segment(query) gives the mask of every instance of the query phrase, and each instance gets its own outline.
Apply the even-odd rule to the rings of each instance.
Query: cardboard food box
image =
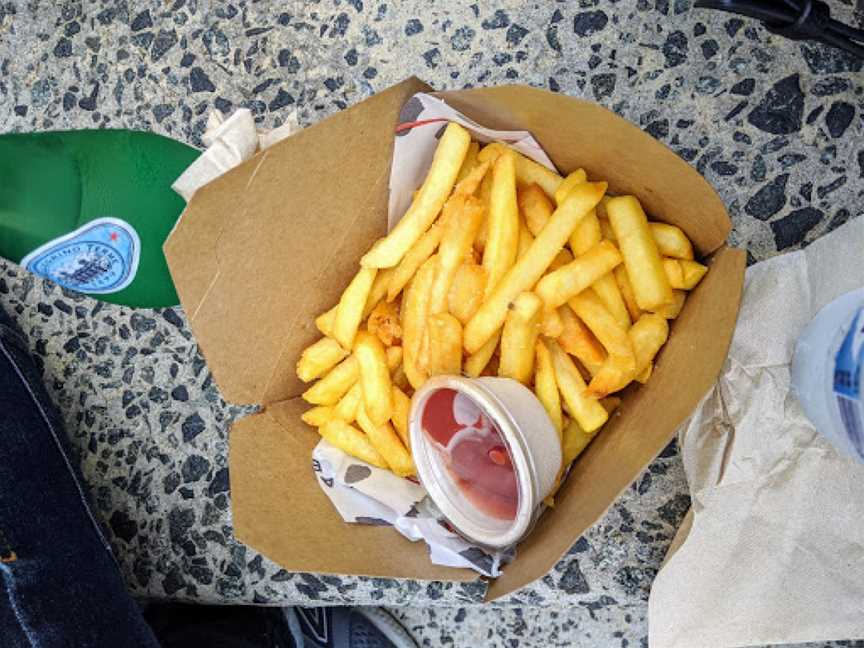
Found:
[[[293,371],[301,350],[319,337],[313,319],[332,306],[356,271],[360,257],[385,232],[391,155],[400,109],[413,94],[432,90],[412,77],[271,147],[197,192],[165,246],[167,260],[189,322],[224,397],[231,402],[261,404],[262,412],[236,422],[230,435],[230,473],[235,536],[291,571],[439,580],[474,580],[476,572],[432,565],[425,543],[411,543],[391,528],[345,524],[317,483],[311,467],[311,452],[320,437],[300,420],[303,387]],[[490,584],[488,598],[498,598],[545,575],[580,536],[662,450],[717,377],[726,356],[737,315],[746,255],[724,245],[732,224],[718,195],[693,168],[637,127],[598,105],[522,85],[438,93],[439,97],[476,122],[495,129],[530,130],[563,174],[582,166],[591,178],[608,180],[610,193],[638,195],[650,217],[681,226],[711,270],[689,298],[647,384],[628,391],[619,410],[579,459],[557,497],[557,505],[543,515],[502,576]]]

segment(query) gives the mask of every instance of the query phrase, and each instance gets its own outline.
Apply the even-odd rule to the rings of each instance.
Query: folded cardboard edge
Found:
[[[386,221],[387,187],[393,146],[393,130],[402,107],[414,93],[430,88],[412,77],[345,111],[340,112],[281,141],[197,191],[164,247],[169,268],[192,327],[223,395],[232,402],[255,403],[275,402],[303,391],[293,369],[294,351],[315,340],[314,317],[334,304],[339,291],[356,271],[356,260],[384,230]],[[303,290],[284,290],[284,277],[291,277],[292,286]],[[327,191],[328,185],[339,182],[339,191]],[[285,227],[285,221],[305,224],[301,227]],[[345,155],[346,141],[351,142],[351,155]],[[292,192],[286,201],[286,187]]]
[[[470,570],[442,567],[431,564],[426,543],[409,541],[390,527],[345,523],[328,498],[313,471],[312,451],[318,440],[317,434],[300,421],[300,414],[308,406],[296,397],[271,406],[264,411],[237,421],[232,428],[230,438],[229,466],[234,533],[237,538],[291,571],[357,575],[425,580],[470,581],[478,579],[478,575]],[[286,504],[290,502],[290,518],[286,525]]]
[[[673,438],[676,431],[716,380],[724,364],[735,327],[743,284],[746,256],[744,251],[723,246],[708,261],[711,269],[703,281],[690,295],[684,309],[672,326],[669,340],[658,358],[650,381],[628,394],[617,411],[575,464],[556,498],[556,506],[544,513],[534,531],[518,546],[517,557],[489,587],[487,600],[496,600],[548,573],[584,531],[602,518],[608,508]],[[692,362],[697,353],[700,362]]]

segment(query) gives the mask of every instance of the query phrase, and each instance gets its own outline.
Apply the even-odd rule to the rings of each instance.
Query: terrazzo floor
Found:
[[[748,249],[751,263],[799,247],[861,213],[864,193],[864,84],[860,61],[817,45],[786,41],[745,20],[692,8],[690,0],[464,3],[339,1],[304,2],[122,1],[97,0],[84,2],[0,2],[0,132],[93,127],[123,127],[150,130],[199,146],[209,111],[249,107],[262,126],[278,126],[292,110],[305,127],[412,74],[439,89],[520,82],[597,101],[642,127],[693,165],[717,188],[734,221],[730,243]],[[671,445],[546,577],[494,606],[479,607],[483,586],[291,574],[234,540],[231,531],[226,454],[229,424],[248,411],[224,402],[192,337],[183,310],[135,311],[72,295],[0,259],[0,302],[23,328],[63,414],[103,520],[109,528],[131,590],[138,596],[226,603],[291,604],[347,603],[391,606],[425,646],[647,646],[647,598],[651,582],[689,502],[677,449]],[[848,1],[831,3],[834,15],[851,23],[864,22],[864,10]]]

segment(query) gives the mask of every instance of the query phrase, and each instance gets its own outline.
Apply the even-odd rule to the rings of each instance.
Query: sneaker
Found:
[[[284,614],[294,641],[296,648],[417,648],[416,642],[393,616],[381,608],[367,607],[321,607],[311,608],[289,607],[284,609]]]

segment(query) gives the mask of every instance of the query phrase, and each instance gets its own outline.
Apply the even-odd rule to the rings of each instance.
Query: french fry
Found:
[[[530,246],[534,239],[534,237],[528,229],[524,219],[520,217],[519,222],[519,233],[516,258],[518,259],[522,257]]]
[[[404,446],[410,451],[411,447],[409,429],[409,420],[411,400],[400,387],[394,384],[392,397],[393,399],[393,408],[392,423]]]
[[[593,438],[594,434],[586,432],[574,419],[565,429],[563,435],[562,453],[563,457],[563,465],[566,466],[573,462],[582,452],[587,446]]]
[[[354,355],[357,359],[360,371],[359,378],[363,393],[363,401],[364,407],[370,418],[377,425],[382,425],[392,417],[392,385],[390,371],[387,365],[387,358],[383,344],[378,337],[368,332],[362,331],[358,334],[354,349]]]
[[[511,305],[504,324],[501,339],[501,348],[498,375],[504,377],[509,377],[528,386],[533,375],[534,360],[536,352],[536,342],[539,335],[543,301],[533,292],[523,292],[518,295]]]
[[[362,401],[363,397],[362,386],[358,380],[345,394],[338,402],[334,408],[334,416],[351,424],[356,418],[356,413],[358,407]]]
[[[457,176],[456,182],[457,184],[467,176],[474,168],[478,163],[477,157],[479,152],[479,143],[475,141],[471,141],[468,147],[465,158]]]
[[[622,257],[615,245],[607,241],[602,241],[570,263],[544,276],[537,284],[535,289],[537,293],[543,300],[547,310],[551,310],[565,303],[572,297],[580,293],[621,263]]]
[[[571,252],[566,248],[562,248],[558,253],[549,266],[547,273],[550,273],[574,261],[574,258]]]
[[[471,196],[466,197],[455,195],[445,205],[443,216],[443,233],[437,255],[438,259],[430,295],[430,313],[435,314],[447,311],[449,292],[454,275],[470,249],[484,216],[484,207],[481,201]]]
[[[682,290],[673,290],[673,303],[661,305],[651,311],[667,319],[676,319],[683,308],[686,297],[686,292]]]
[[[489,162],[483,162],[475,166],[467,176],[456,184],[453,192],[453,196],[460,196],[464,197],[473,196],[481,184],[485,177],[490,166]]]
[[[508,148],[503,142],[490,142],[481,148],[478,154],[478,162],[488,162],[493,165],[501,154],[508,150]]]
[[[454,122],[450,122],[440,140],[429,171],[417,197],[404,215],[386,237],[377,241],[361,260],[361,266],[368,268],[383,268],[396,266],[408,251],[420,238],[434,221],[452,190],[469,148],[470,134],[462,127]]]
[[[501,330],[499,329],[474,353],[464,360],[463,372],[470,377],[475,378],[483,374],[492,359],[500,340]],[[497,376],[497,367],[494,373]]]
[[[327,337],[333,337],[333,329],[338,308],[338,304],[317,317],[315,321],[316,326],[323,335]]]
[[[609,419],[606,411],[597,399],[589,395],[584,380],[571,359],[554,340],[546,340],[551,354],[557,385],[570,413],[584,430],[592,432],[600,428]]]
[[[533,236],[537,236],[551,217],[554,210],[554,204],[540,187],[535,183],[519,188],[517,192],[517,200],[520,211],[524,215],[527,227]]]
[[[333,407],[323,406],[316,406],[304,412],[301,416],[301,420],[313,427],[320,427],[322,426],[335,417],[335,410]]]
[[[535,184],[539,185],[550,198],[554,197],[555,192],[564,179],[557,173],[521,154],[517,154],[516,161],[516,176],[517,182],[521,185],[526,185]]]
[[[443,229],[437,224],[433,224],[405,255],[396,268],[389,282],[387,293],[387,301],[393,301],[414,276],[418,270],[435,251],[439,245],[443,234]]]
[[[685,290],[692,290],[701,280],[708,271],[707,267],[697,262],[690,260],[679,260],[679,264],[682,270],[683,286]]]
[[[637,304],[644,310],[651,310],[673,301],[672,289],[664,271],[660,255],[645,214],[638,200],[633,195],[611,198],[605,207],[617,240],[633,289]]]
[[[401,326],[398,305],[394,302],[380,301],[368,316],[366,327],[369,332],[378,337],[385,346],[389,347],[399,343],[402,336],[402,330]]]
[[[314,405],[335,405],[357,380],[359,375],[359,366],[355,357],[351,355],[332,369],[322,378],[303,393],[302,398],[307,402]]]
[[[481,305],[485,288],[486,278],[486,271],[481,265],[464,263],[459,266],[454,274],[448,295],[448,310],[464,325],[474,314]]]
[[[636,376],[635,379],[638,383],[644,384],[648,381],[653,373],[654,363],[650,362],[643,371]]]
[[[372,284],[363,312],[363,318],[366,319],[379,303],[386,297],[390,284],[391,280],[396,268],[379,269]]]
[[[542,334],[548,337],[557,338],[564,333],[564,323],[557,309],[548,310],[543,308],[541,315],[541,325],[540,329]]]
[[[389,468],[397,475],[404,477],[415,474],[416,470],[412,457],[400,440],[392,425],[388,422],[378,425],[373,422],[366,411],[362,403],[357,411],[357,422],[373,446],[384,459]]]
[[[401,310],[403,343],[403,368],[410,383],[414,389],[419,388],[428,377],[427,372],[419,366],[418,360],[420,356],[429,310],[429,299],[437,263],[437,256],[431,256],[419,269],[409,285],[404,296]]]
[[[674,289],[684,289],[684,281],[682,267],[677,259],[667,258],[663,258],[662,261],[663,268],[670,285]]]
[[[531,289],[544,273],[580,220],[595,206],[606,189],[606,183],[584,183],[576,187],[561,206],[556,209],[552,217],[523,257],[517,261],[493,290],[488,299],[466,325],[464,332],[464,345],[469,354],[477,352],[501,327],[506,316],[508,304],[521,292]]]
[[[676,226],[658,222],[649,222],[649,228],[659,251],[662,256],[688,260],[692,260],[694,256],[692,244],[682,230]],[[608,219],[600,218],[601,231],[604,237],[615,242],[616,238]]]
[[[419,370],[428,376],[429,370],[428,371],[429,361],[429,331],[428,320],[423,330],[423,336],[421,340],[420,349],[417,357],[416,364]]]
[[[612,272],[608,272],[596,280],[592,284],[592,288],[603,304],[616,320],[625,331],[630,327],[631,323],[629,312],[620,290]]]
[[[602,235],[598,218],[594,209],[576,227],[570,237],[569,244],[574,256],[578,257],[584,254],[602,240]]]
[[[392,346],[387,348],[385,352],[386,356],[388,369],[393,372],[401,365],[403,358],[403,348],[400,346]]]
[[[558,311],[563,323],[563,333],[556,339],[561,347],[568,353],[576,357],[592,376],[597,374],[606,360],[607,355],[603,347],[590,330],[575,314],[571,308],[565,304],[558,308]]]
[[[489,226],[482,264],[487,272],[486,296],[488,296],[507,271],[512,267],[516,259],[518,244],[519,216],[516,201],[515,166],[514,154],[508,151],[499,156],[494,165],[492,175],[492,185],[488,216]]]
[[[550,353],[543,340],[539,339],[535,341],[535,370],[534,387],[536,395],[546,410],[559,436],[560,442],[563,429],[562,415],[560,397]]]
[[[482,161],[486,160],[493,161],[505,151],[511,151],[516,157],[516,178],[519,185],[538,184],[549,197],[553,198],[563,179],[559,174],[534,161],[502,143],[494,142],[483,148],[478,155],[478,159]]]
[[[333,327],[333,337],[346,349],[352,348],[355,336],[358,330],[373,281],[377,273],[377,269],[361,267],[341,296],[338,307]]]
[[[333,338],[324,337],[305,349],[297,363],[296,370],[298,377],[304,382],[309,382],[318,378],[326,373],[347,356],[348,352],[337,342]]]
[[[319,428],[319,434],[330,443],[348,454],[379,468],[388,468],[388,464],[381,455],[374,447],[367,436],[353,426],[340,419],[332,419]]]
[[[661,255],[671,257],[688,260],[692,260],[694,256],[692,244],[682,230],[676,226],[658,222],[652,222],[649,226],[659,251]]]
[[[587,181],[587,173],[582,169],[577,169],[577,170],[569,174],[559,185],[554,194],[555,203],[558,205],[562,204],[564,200],[572,189],[577,185]]]
[[[427,327],[429,343],[428,356],[428,372],[430,376],[447,374],[452,375],[461,375],[462,355],[462,324],[452,315],[448,313],[439,313],[430,316]]]
[[[486,242],[488,237],[489,221],[489,211],[492,183],[492,173],[487,173],[482,180],[479,192],[479,197],[486,209],[483,220],[475,238],[474,244],[474,248],[478,251],[482,253],[485,249]]]
[[[651,364],[658,351],[668,339],[669,327],[667,320],[661,316],[656,314],[646,313],[629,329],[627,334],[631,341],[634,351],[636,362],[634,374],[637,379],[646,371],[650,369]]]
[[[592,379],[588,388],[588,394],[599,398],[625,387],[633,378],[636,366],[634,350],[625,328],[621,327],[592,290],[589,289],[572,298],[569,303],[574,312],[585,324],[605,348],[608,355],[604,365]]]
[[[623,264],[616,267],[613,272],[614,277],[632,322],[638,320],[642,312],[635,300],[635,296],[626,269]]]

